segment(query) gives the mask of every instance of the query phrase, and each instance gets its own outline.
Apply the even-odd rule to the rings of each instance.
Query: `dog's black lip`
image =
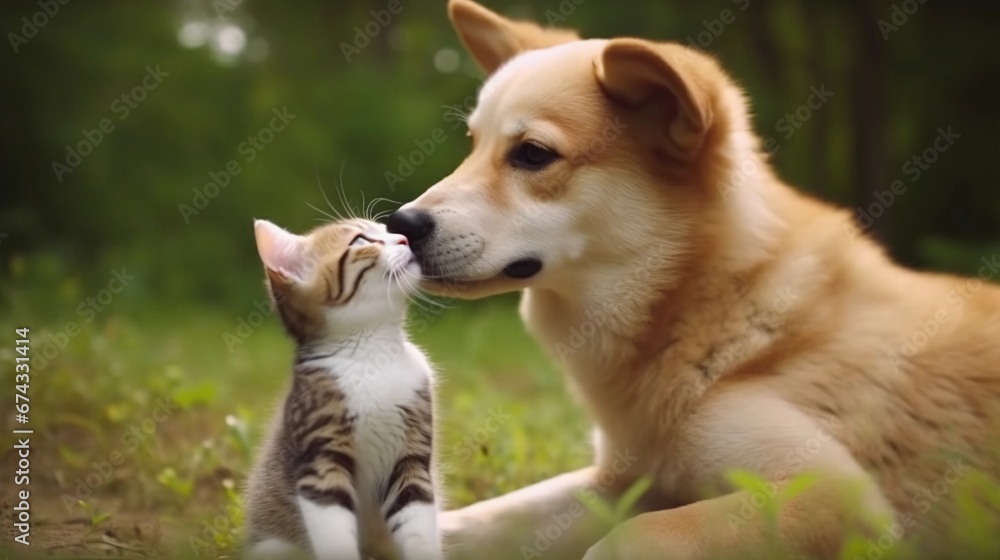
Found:
[[[509,264],[503,269],[503,273],[507,276],[516,279],[526,279],[536,275],[542,268],[542,261],[536,257],[526,257],[517,260]]]

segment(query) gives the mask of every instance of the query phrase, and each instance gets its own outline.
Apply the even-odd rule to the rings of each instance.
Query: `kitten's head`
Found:
[[[268,221],[255,220],[255,234],[258,251],[266,272],[268,286],[282,320],[290,334],[300,343],[341,333],[375,328],[404,318],[407,298],[414,291],[420,276],[420,269],[404,236],[387,233],[384,225],[365,220],[353,219],[323,225],[303,235],[293,234]]]

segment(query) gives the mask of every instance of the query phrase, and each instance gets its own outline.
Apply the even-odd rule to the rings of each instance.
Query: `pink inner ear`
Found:
[[[266,220],[255,220],[255,235],[258,252],[263,264],[270,269],[291,277],[299,281],[303,281],[308,265],[305,255],[305,238],[291,233]]]

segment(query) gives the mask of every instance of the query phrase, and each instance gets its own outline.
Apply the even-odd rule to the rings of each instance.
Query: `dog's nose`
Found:
[[[430,214],[423,210],[411,209],[406,210],[398,210],[389,216],[386,225],[388,232],[405,236],[411,245],[416,247],[429,238],[435,226],[434,221]]]

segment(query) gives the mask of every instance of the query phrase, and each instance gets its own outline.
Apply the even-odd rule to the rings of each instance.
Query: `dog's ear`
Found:
[[[655,43],[638,39],[614,39],[609,41],[595,62],[596,77],[602,88],[611,99],[632,107],[649,110],[655,124],[661,132],[662,149],[671,156],[685,161],[696,157],[701,149],[713,120],[712,101],[709,92],[713,91],[712,79],[720,71],[714,61],[679,45]]]
[[[543,48],[576,40],[580,38],[574,31],[552,28],[544,28],[534,23],[510,20],[499,15],[470,0],[450,0],[448,6],[449,16],[462,41],[480,66],[490,75],[505,62],[524,51]]]

